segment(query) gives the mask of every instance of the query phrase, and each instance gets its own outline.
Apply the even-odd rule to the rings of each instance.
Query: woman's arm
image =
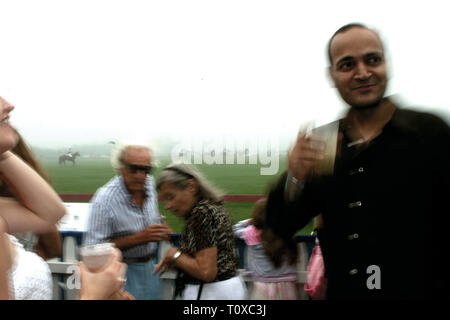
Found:
[[[12,264],[12,259],[10,253],[10,244],[9,239],[6,233],[8,229],[6,222],[0,216],[0,300],[9,300],[9,283],[8,278],[9,280],[8,273],[10,268]]]
[[[164,272],[169,268],[176,267],[181,269],[190,275],[205,282],[211,282],[217,277],[217,247],[211,247],[198,251],[193,257],[182,253],[175,261],[173,256],[179,250],[176,248],[169,248],[167,251],[165,256],[155,268],[154,273],[159,271]]]
[[[39,237],[35,247],[36,253],[40,256],[45,260],[47,260],[56,257],[60,257],[62,254],[62,242],[60,233],[54,224],[50,229],[50,231],[46,233],[40,234],[37,236]]]
[[[38,216],[33,212],[22,205],[22,204],[11,198],[0,198],[0,216],[7,222],[8,228],[8,233],[21,233],[29,231],[37,233],[44,233],[49,231],[50,224]]]
[[[19,206],[16,201],[0,199],[0,214],[7,222],[10,233],[19,232],[28,230],[33,231],[42,231],[45,224],[54,224],[66,214],[66,209],[62,201],[56,193],[41,176],[19,158],[9,151],[7,151],[0,155],[0,172],[3,178],[13,190],[20,204]],[[37,224],[36,228],[24,228],[23,224],[32,225],[29,220],[32,214],[37,218],[32,221]],[[14,210],[14,216],[9,212]]]

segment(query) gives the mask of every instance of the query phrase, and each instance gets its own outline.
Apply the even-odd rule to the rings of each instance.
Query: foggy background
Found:
[[[435,112],[449,120],[450,98],[448,91],[448,76],[450,69],[449,19],[446,1],[330,1],[236,0],[172,1],[101,0],[55,1],[0,0],[0,95],[16,106],[11,116],[11,122],[32,146],[42,148],[61,148],[65,150],[78,144],[99,144],[109,148],[108,142],[126,138],[148,139],[160,145],[166,142],[177,143],[181,138],[238,139],[277,137],[284,143],[292,140],[302,123],[314,119],[318,125],[339,118],[345,109],[327,77],[325,47],[329,38],[338,27],[350,22],[362,22],[379,30],[386,44],[391,76],[389,92],[407,105]]]

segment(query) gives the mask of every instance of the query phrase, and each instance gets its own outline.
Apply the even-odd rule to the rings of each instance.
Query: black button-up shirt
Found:
[[[293,203],[286,203],[283,196],[283,182],[268,195],[268,220],[275,232],[282,236],[289,237],[308,223],[310,219],[319,214],[323,214],[324,227],[319,236],[322,248],[328,280],[327,297],[333,299],[411,298],[440,297],[449,295],[448,266],[445,256],[449,247],[449,241],[446,235],[450,212],[450,206],[447,198],[450,194],[450,129],[444,121],[430,114],[397,108],[380,135],[368,143],[355,143],[347,136],[345,119],[340,121],[340,131],[344,136],[335,162],[334,175],[314,178],[307,182],[301,196]],[[380,289],[370,289],[367,282],[373,271],[372,265],[379,268]]]

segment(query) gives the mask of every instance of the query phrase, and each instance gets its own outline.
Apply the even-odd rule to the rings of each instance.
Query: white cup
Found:
[[[82,261],[91,272],[97,272],[101,270],[108,262],[112,257],[115,246],[113,243],[108,242],[104,243],[82,247],[79,250]]]
[[[312,132],[325,142],[324,159],[320,162],[318,167],[314,170],[317,175],[332,175],[334,171],[334,166],[336,157],[338,137],[339,127],[339,121],[335,121],[325,125],[317,127],[312,129]]]

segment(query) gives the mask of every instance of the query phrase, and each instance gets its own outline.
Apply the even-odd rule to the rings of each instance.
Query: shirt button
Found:
[[[353,175],[355,174],[362,173],[364,172],[364,168],[363,167],[359,167],[358,169],[351,170],[349,171],[349,175]]]
[[[348,206],[349,208],[353,208],[360,207],[362,206],[362,202],[360,201],[356,201],[358,202],[349,203]]]
[[[357,274],[358,272],[358,270],[357,269],[353,269],[349,271],[349,275],[351,275],[352,276]]]
[[[352,240],[357,239],[359,238],[359,234],[358,233],[354,233],[354,234],[348,236],[348,240]]]

